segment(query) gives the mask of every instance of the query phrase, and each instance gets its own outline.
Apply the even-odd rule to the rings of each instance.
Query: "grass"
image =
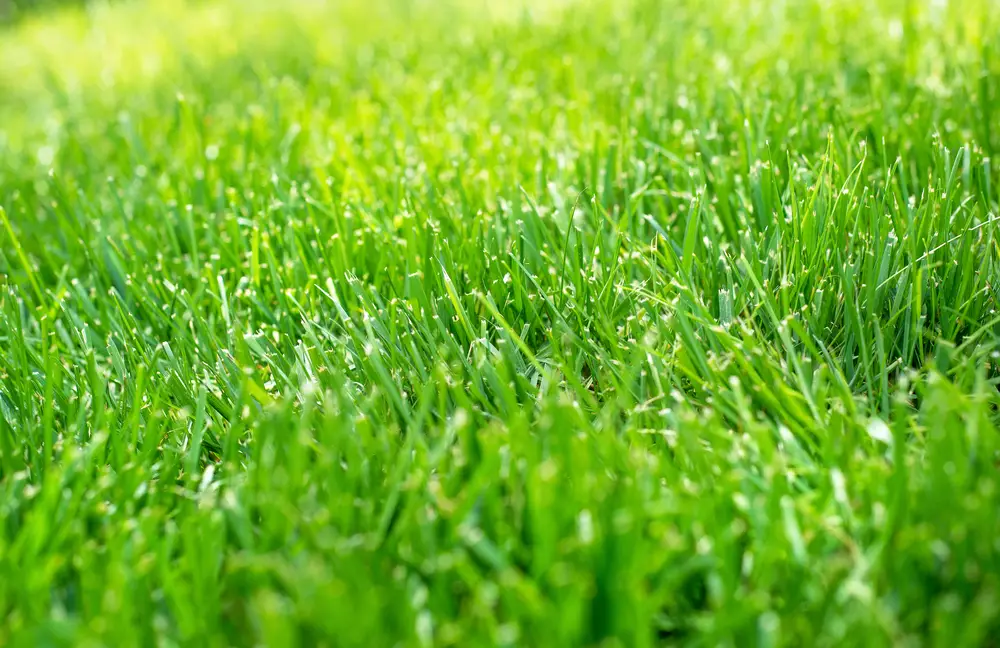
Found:
[[[539,3],[401,0],[148,2],[36,12],[0,33],[0,644],[12,646],[108,645],[439,646],[991,646],[1000,634],[1000,314],[1000,175],[1000,10],[993,0],[942,1],[568,0]]]

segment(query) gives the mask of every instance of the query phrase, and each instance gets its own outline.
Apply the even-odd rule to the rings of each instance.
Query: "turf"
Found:
[[[1000,315],[996,313],[1000,275],[997,152],[1000,142],[1000,6],[991,0],[939,1],[576,0],[525,2],[391,0],[174,2],[151,0],[35,12],[0,33],[0,644],[12,646],[453,646],[991,646],[1000,638]]]

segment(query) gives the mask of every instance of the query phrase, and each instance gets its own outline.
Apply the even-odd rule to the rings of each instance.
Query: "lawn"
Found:
[[[1000,640],[1000,161],[1000,5],[994,0],[282,0],[125,0],[22,12],[0,30],[0,646],[87,646],[996,646]]]

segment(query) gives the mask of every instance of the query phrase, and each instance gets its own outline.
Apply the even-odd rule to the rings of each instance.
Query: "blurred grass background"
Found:
[[[41,10],[48,10],[62,6],[81,6],[86,4],[88,0],[0,0],[0,24],[9,24]]]

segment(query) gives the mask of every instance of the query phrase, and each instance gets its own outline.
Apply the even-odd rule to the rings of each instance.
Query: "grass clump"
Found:
[[[1000,636],[1000,439],[997,410],[1000,257],[995,154],[1000,142],[999,14],[995,2],[586,0],[523,4],[403,0],[176,3],[148,0],[37,14],[0,34],[0,643],[7,645],[845,645],[982,646]]]

